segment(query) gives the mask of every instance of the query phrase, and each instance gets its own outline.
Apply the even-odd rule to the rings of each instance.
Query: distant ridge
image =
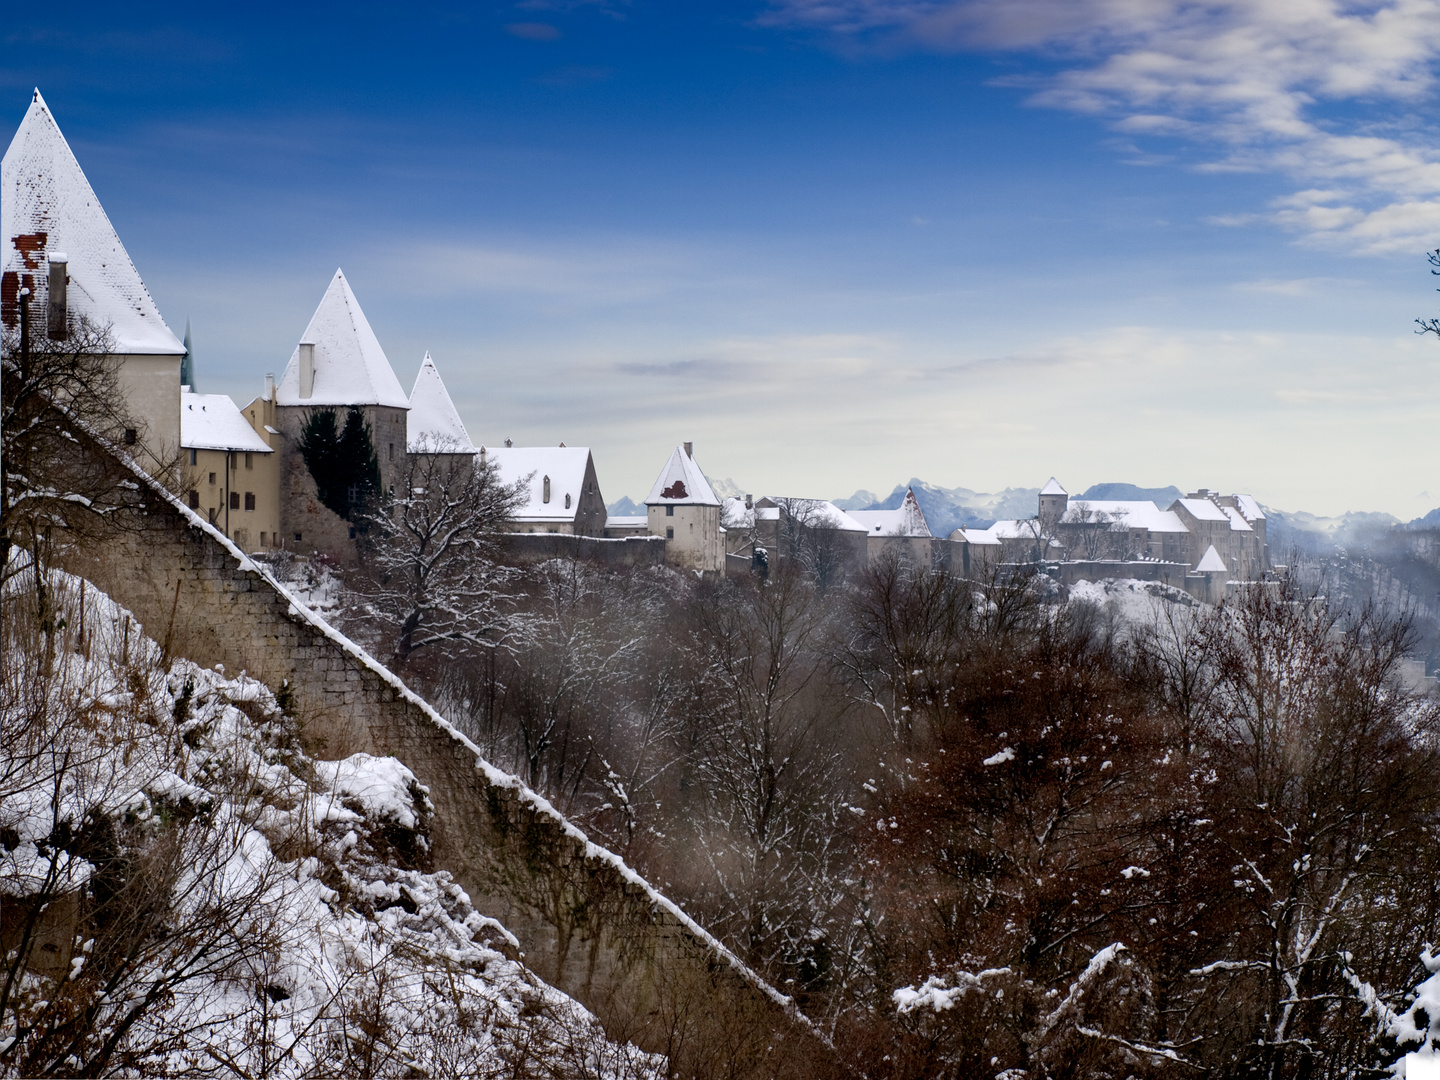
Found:
[[[643,515],[647,512],[644,504],[637,504],[628,497],[622,497],[608,505],[606,509],[610,516],[632,516]]]
[[[1184,493],[1173,485],[1162,488],[1146,488],[1127,483],[1112,482],[1091,485],[1081,496],[1072,496],[1072,501],[1080,500],[1150,501],[1155,503],[1162,509],[1166,509],[1177,499],[1182,498]]]
[[[836,505],[846,510],[897,509],[902,504],[907,486],[913,489],[933,535],[944,537],[957,528],[987,528],[997,520],[1033,517],[1037,510],[1039,488],[1007,488],[997,493],[984,493],[961,487],[946,488],[931,484],[918,478],[912,478],[905,484],[900,484],[882,501],[872,493],[861,489],[847,499],[836,500]]]

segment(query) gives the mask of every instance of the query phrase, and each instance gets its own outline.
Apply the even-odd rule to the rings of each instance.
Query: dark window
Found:
[[[233,490],[230,494],[230,509],[237,510],[240,508],[240,493]]]
[[[199,508],[200,503],[198,491],[192,490],[188,492],[188,505],[193,510]]]
[[[347,491],[347,500],[349,504],[353,506],[360,501],[360,484],[350,484]]]
[[[389,447],[389,458],[392,462],[395,456],[394,448],[394,444],[390,442]]]
[[[255,494],[252,492],[246,492],[244,498],[244,509],[247,511],[254,511],[256,507]]]
[[[302,538],[302,534],[300,532],[296,532],[294,535],[295,542],[301,542]]]
[[[249,469],[253,469],[252,452],[245,452],[245,468]]]
[[[673,527],[666,527],[666,540],[674,540],[674,531]]]
[[[124,444],[128,446],[132,446],[136,444],[137,440],[137,430],[133,428],[126,428],[124,431]]]
[[[353,540],[356,538],[356,529],[353,525],[348,530],[349,534],[349,538]]]
[[[216,482],[216,475],[213,471],[208,474],[208,480],[209,484],[214,485]]]
[[[674,516],[674,505],[667,505],[665,508],[666,512],[666,516]]]
[[[198,464],[198,451],[195,449],[189,449],[189,465],[194,466]]]
[[[217,509],[212,507],[208,509],[209,522],[212,526],[215,524],[217,513]]]

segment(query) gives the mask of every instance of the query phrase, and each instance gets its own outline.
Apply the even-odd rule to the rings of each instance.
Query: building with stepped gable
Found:
[[[128,450],[154,471],[174,462],[180,447],[180,367],[187,350],[166,324],[38,89],[0,164],[0,320],[9,331],[19,330],[22,298],[27,290],[32,338],[61,342],[75,339],[84,324],[108,331],[124,402],[136,425],[123,431]]]

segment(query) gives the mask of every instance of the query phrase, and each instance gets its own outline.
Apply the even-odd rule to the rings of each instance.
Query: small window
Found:
[[[198,464],[198,451],[192,448],[188,451],[189,459],[189,465],[193,467]]]
[[[674,527],[666,527],[666,540],[674,540]]]
[[[302,535],[299,531],[294,534],[294,541],[298,543],[302,541]]]
[[[208,475],[208,483],[212,485],[216,484],[216,473],[210,472]]]
[[[566,509],[570,509],[572,500],[570,493],[566,493],[565,498],[564,504]]]
[[[252,452],[245,452],[244,459],[245,469],[253,469],[253,456]]]
[[[262,549],[266,546],[266,531],[261,531],[259,535],[259,545]]]
[[[231,510],[240,510],[240,493],[236,491],[230,491],[229,504]]]
[[[395,457],[395,451],[394,444],[390,442],[389,447],[389,460],[393,461]]]
[[[351,526],[348,531],[349,538],[353,540],[356,538],[356,528],[353,526]]]
[[[192,490],[188,494],[188,506],[193,510],[197,510],[200,505],[200,501],[198,491]]]
[[[548,475],[543,478],[542,491],[542,502],[547,505],[550,502],[551,494],[551,481]]]
[[[361,485],[353,483],[349,485],[347,492],[347,500],[349,505],[356,505],[360,500]]]
[[[666,505],[665,509],[667,517],[674,517],[674,505]]]
[[[217,508],[211,507],[208,511],[209,522],[212,526],[216,523],[216,519],[218,511]]]
[[[125,445],[132,446],[136,444],[137,440],[137,430],[134,428],[125,428],[123,440]]]
[[[247,511],[254,511],[256,507],[255,494],[252,492],[245,492],[244,499],[244,509]]]

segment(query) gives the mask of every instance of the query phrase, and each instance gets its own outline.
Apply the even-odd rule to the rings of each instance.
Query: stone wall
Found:
[[[501,920],[520,939],[528,966],[595,1012],[612,1035],[670,1055],[677,1075],[750,1077],[825,1075],[829,1050],[791,1003],[753,975],[717,942],[609,852],[589,842],[542,798],[483,760],[476,747],[389,672],[286,594],[282,587],[197,516],[147,482],[132,512],[100,549],[72,554],[66,568],[85,575],[130,609],[167,652],[259,678],[288,697],[310,751],[330,760],[362,751],[399,757],[429,789],[436,811],[431,830],[435,866],[450,871],[470,894],[477,908]],[[591,541],[632,547],[632,541]]]
[[[524,564],[541,562],[551,559],[578,559],[612,567],[630,567],[660,565],[664,563],[666,543],[663,537],[639,536],[612,538],[554,533],[508,533],[502,539],[504,556],[511,561]]]

